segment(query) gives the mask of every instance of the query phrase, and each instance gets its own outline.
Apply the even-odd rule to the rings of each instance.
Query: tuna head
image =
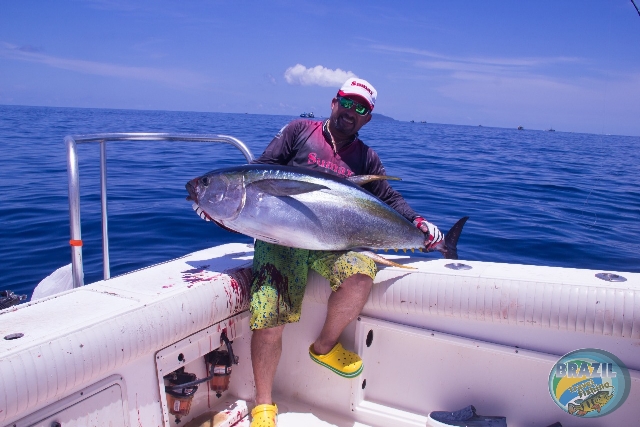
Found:
[[[203,176],[193,179],[185,185],[189,195],[186,199],[195,202],[211,219],[220,221],[233,219],[239,214],[243,207],[245,199],[244,180],[242,174],[236,174],[211,172]]]

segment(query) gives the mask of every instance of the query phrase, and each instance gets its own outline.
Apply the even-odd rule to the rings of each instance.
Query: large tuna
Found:
[[[357,176],[346,179],[315,171],[292,167],[256,164],[216,170],[188,182],[186,186],[195,209],[204,219],[212,220],[225,228],[265,241],[286,246],[315,250],[380,249],[424,249],[424,234],[409,221],[376,197],[359,186],[376,179],[398,179],[385,176]],[[463,226],[468,217],[464,217],[455,224],[435,250],[441,251],[446,258],[457,259],[457,242]]]

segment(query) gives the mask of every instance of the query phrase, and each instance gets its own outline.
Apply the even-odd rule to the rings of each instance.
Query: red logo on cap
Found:
[[[371,89],[370,89],[365,85],[361,83],[354,81],[352,81],[351,85],[354,86],[352,85],[358,86],[363,88],[370,93],[371,96],[373,96],[373,93]]]

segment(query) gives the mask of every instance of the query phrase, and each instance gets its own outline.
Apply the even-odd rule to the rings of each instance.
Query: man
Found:
[[[252,412],[252,427],[276,427],[277,408],[272,399],[272,385],[282,349],[282,335],[285,324],[299,321],[308,269],[313,269],[328,279],[333,291],[328,301],[327,317],[320,335],[308,349],[312,360],[346,378],[353,378],[362,372],[362,361],[358,355],[343,348],[338,341],[339,336],[349,323],[358,316],[368,297],[377,271],[374,261],[358,252],[337,252],[311,251],[274,245],[257,240],[255,247],[251,293],[251,327],[252,331],[251,354],[256,390],[256,406]],[[377,154],[358,138],[358,131],[370,121],[377,95],[376,89],[365,80],[353,78],[346,81],[332,101],[330,118],[323,122],[301,119],[292,121],[278,133],[255,163],[288,165],[313,169],[344,177],[355,175],[385,175],[384,169]],[[396,210],[425,233],[425,246],[429,249],[444,238],[436,226],[428,222],[413,211],[399,193],[392,189],[386,180],[368,183],[365,188]]]

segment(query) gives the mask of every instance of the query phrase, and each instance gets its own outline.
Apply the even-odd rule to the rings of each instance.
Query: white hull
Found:
[[[606,282],[595,277],[596,271],[462,261],[473,269],[456,271],[445,267],[451,260],[400,257],[394,260],[419,267],[416,272],[390,267],[381,269],[362,316],[347,328],[341,339],[344,346],[357,351],[364,360],[364,372],[353,380],[341,378],[310,360],[307,349],[322,327],[330,288],[324,278],[311,274],[300,323],[285,328],[283,355],[276,376],[275,391],[280,410],[279,426],[425,426],[427,413],[434,410],[456,410],[472,403],[481,414],[506,416],[509,427],[547,426],[559,420],[565,426],[640,426],[640,273],[621,273],[627,282]],[[235,270],[237,280],[219,272],[251,266],[252,247],[231,243],[0,312],[0,420],[0,425],[15,426],[87,426],[176,426],[175,418],[169,414],[163,376],[181,367],[201,378],[205,376],[204,355],[219,346],[221,332],[225,329],[241,362],[233,367],[230,389],[219,399],[203,383],[196,392],[189,415],[182,418],[181,426],[220,408],[230,407],[226,420],[214,425],[231,425],[251,408],[254,389],[249,352],[248,296],[241,269]],[[625,404],[602,418],[580,419],[559,409],[549,395],[547,376],[561,355],[580,348],[599,348],[615,354],[631,369],[631,392]],[[25,336],[11,341],[1,337],[20,332]],[[249,426],[246,417],[236,425]]]

